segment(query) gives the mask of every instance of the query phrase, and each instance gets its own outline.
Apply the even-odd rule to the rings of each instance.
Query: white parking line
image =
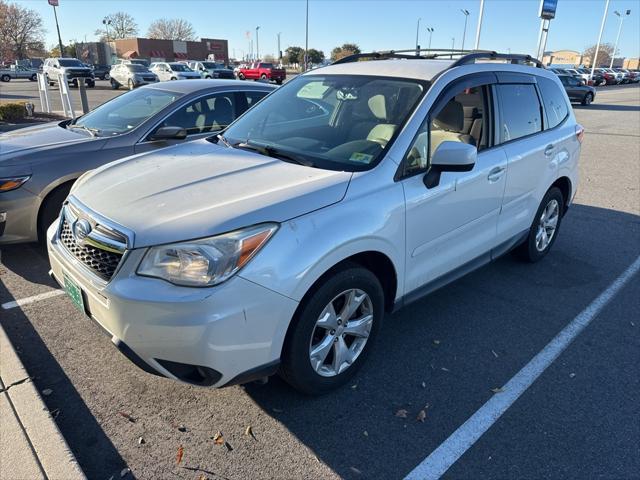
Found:
[[[18,307],[29,304],[60,295],[64,294],[63,290],[56,289],[48,292],[25,298],[5,303],[1,305],[2,309],[6,310]]]
[[[640,255],[618,278],[574,319],[503,387],[505,391],[496,394],[489,400],[411,472],[406,476],[404,480],[431,479],[438,479],[487,431],[569,345],[600,312],[606,305],[640,269]]]

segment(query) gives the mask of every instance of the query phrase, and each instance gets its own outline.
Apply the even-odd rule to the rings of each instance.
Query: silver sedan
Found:
[[[116,97],[76,120],[65,120],[22,129],[0,135],[0,244],[43,240],[47,228],[57,217],[62,204],[75,180],[85,172],[118,159],[136,154],[166,147],[182,141],[205,137],[223,129],[245,111],[275,88],[265,84],[211,79],[182,81],[148,85]]]

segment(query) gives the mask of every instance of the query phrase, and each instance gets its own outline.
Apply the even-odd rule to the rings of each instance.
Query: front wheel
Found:
[[[346,383],[363,364],[379,331],[384,315],[384,296],[380,282],[372,272],[355,264],[349,264],[322,283],[304,302],[297,313],[286,339],[283,351],[280,375],[293,387],[307,394],[314,395],[325,393]]]
[[[33,74],[30,78],[30,81],[34,82],[37,81],[37,74]]]
[[[238,72],[238,79],[241,80],[245,80],[246,77],[245,76],[241,71],[239,74]]]
[[[111,84],[111,88],[115,90],[119,88],[119,86],[120,86],[118,82],[112,78],[111,78],[110,82]]]
[[[11,79],[10,75],[5,74],[0,77],[0,80],[3,82],[9,82]]]
[[[547,191],[537,211],[525,242],[516,249],[516,253],[524,260],[529,262],[534,263],[542,259],[550,250],[557,237],[562,218],[564,206],[564,201],[562,193],[557,187],[553,187]]]
[[[128,82],[128,88],[129,90],[133,90],[135,87],[134,83],[132,79],[129,79]]]
[[[587,93],[582,100],[581,104],[585,106],[587,106],[591,104],[593,100],[593,96],[592,93]]]
[[[277,79],[276,82],[277,85],[281,85],[283,82],[283,80],[281,79]]]
[[[107,81],[111,79],[111,78],[109,73],[105,73],[102,79]]]

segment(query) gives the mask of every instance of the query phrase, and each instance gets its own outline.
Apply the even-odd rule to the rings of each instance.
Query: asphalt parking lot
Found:
[[[247,478],[404,478],[490,400],[509,393],[509,381],[571,323],[593,311],[594,303],[640,256],[640,86],[600,88],[593,106],[575,107],[577,119],[586,129],[581,160],[581,185],[551,253],[540,264],[524,265],[509,255],[386,318],[379,340],[364,368],[350,386],[316,399],[299,395],[275,377],[267,384],[212,390],[188,386],[146,374],[125,359],[95,325],[78,313],[64,295],[53,295],[13,308],[6,303],[52,292],[57,286],[49,279],[46,255],[34,245],[3,247],[0,254],[0,320],[39,390],[53,390],[44,400],[89,479],[119,478],[123,468],[131,468],[128,478],[242,479]],[[635,275],[601,308],[578,336],[499,418],[492,418],[489,427],[446,472],[445,478],[583,479],[587,478],[640,479],[640,300],[640,274]],[[212,438],[220,431],[229,446],[217,445]],[[183,447],[183,462],[176,467],[176,452]],[[417,420],[420,410],[425,412],[424,422]]]

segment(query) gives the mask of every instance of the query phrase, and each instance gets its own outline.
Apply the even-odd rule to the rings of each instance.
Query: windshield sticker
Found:
[[[353,152],[349,160],[353,162],[368,164],[372,161],[373,157],[373,155],[357,152]]]

